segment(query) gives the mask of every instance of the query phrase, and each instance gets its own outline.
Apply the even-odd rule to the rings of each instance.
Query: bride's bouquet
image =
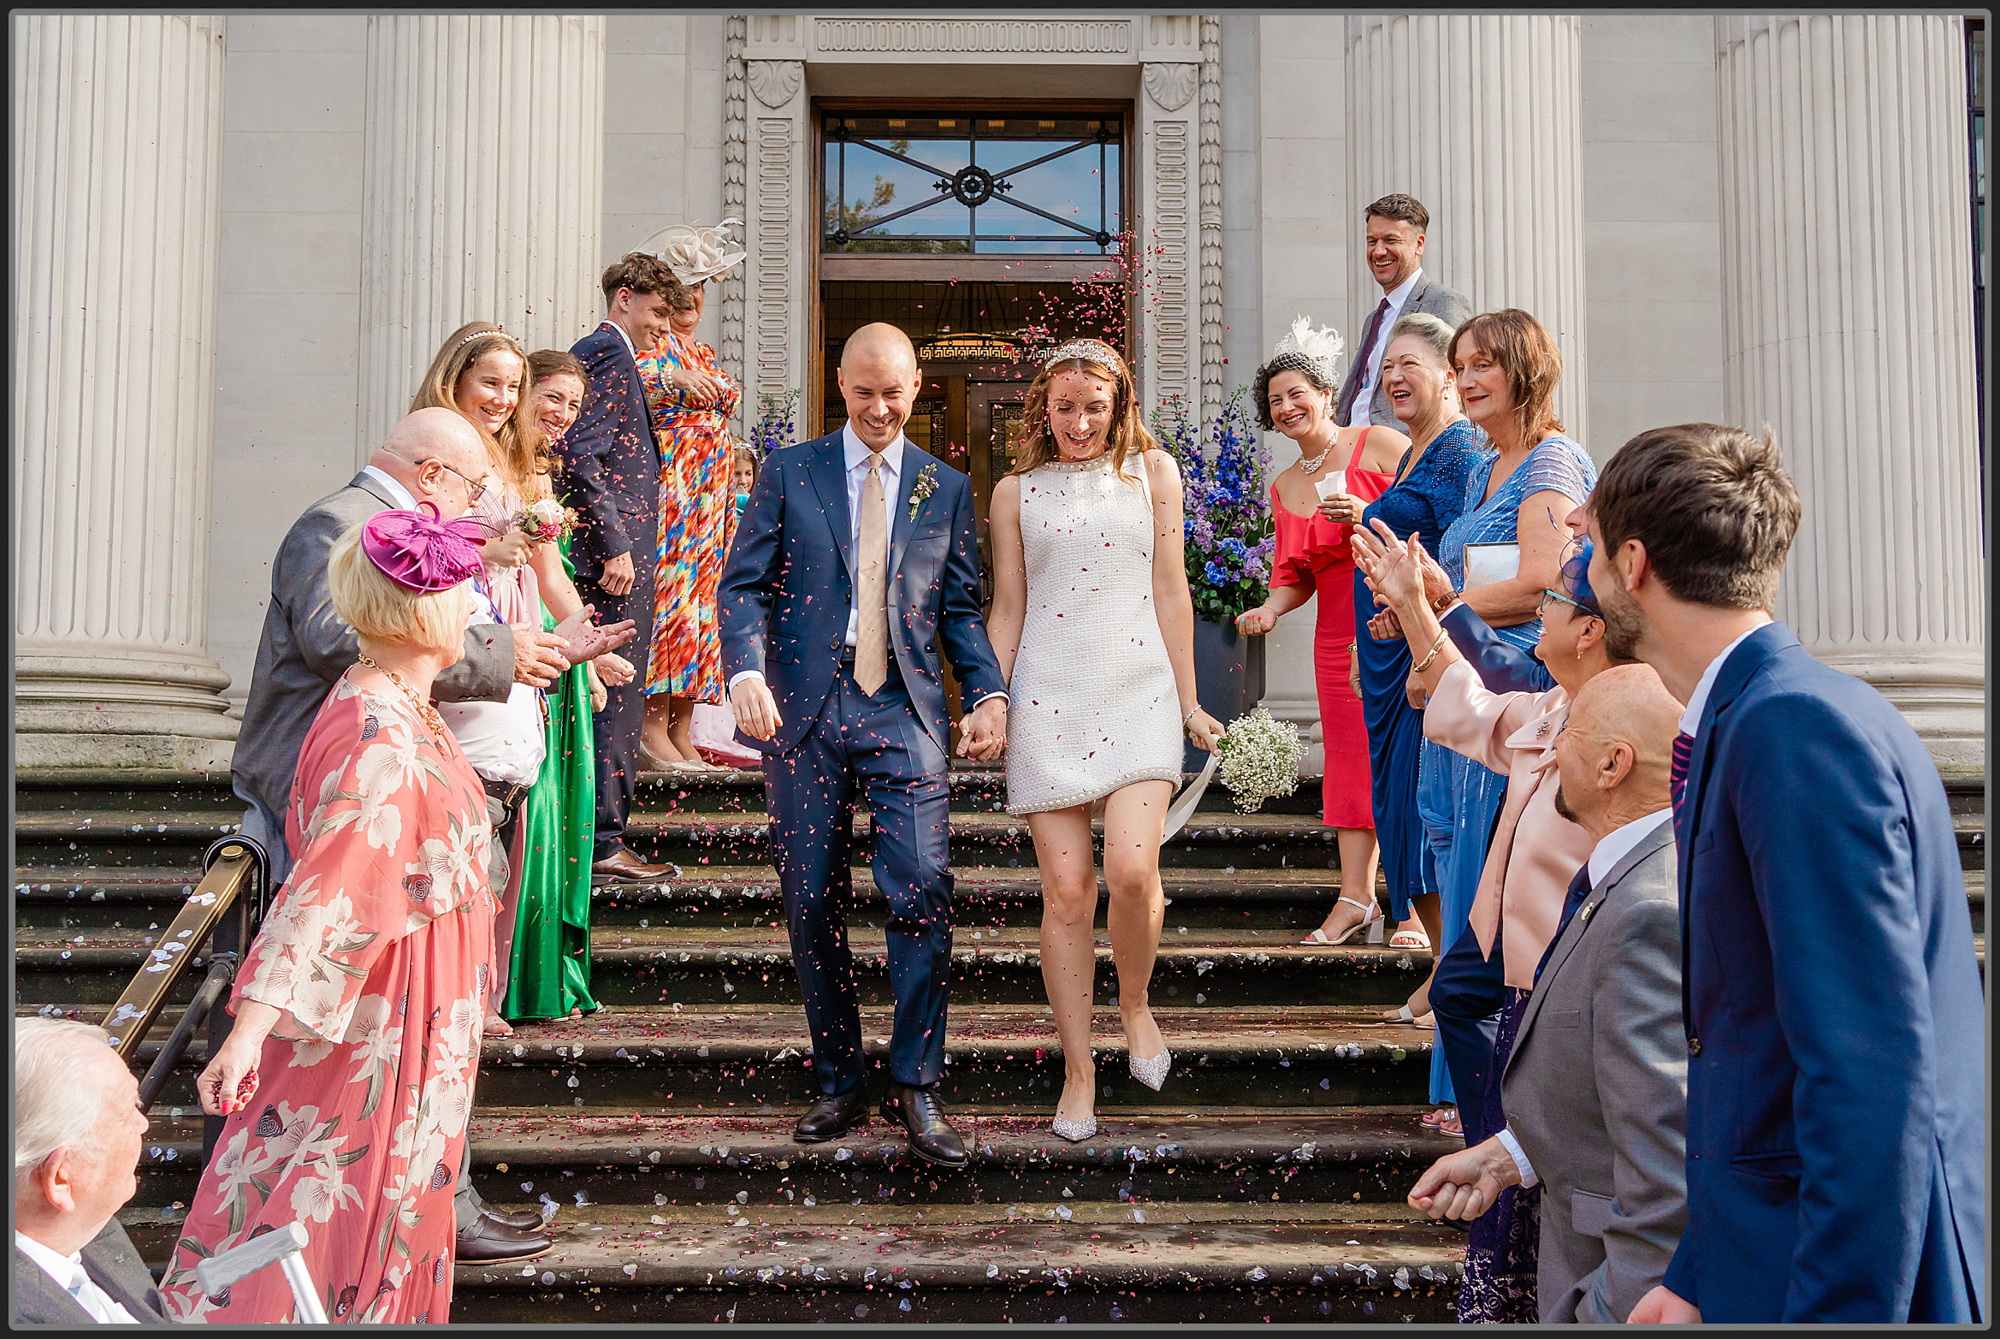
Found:
[[[1219,777],[1231,793],[1239,813],[1256,812],[1265,800],[1294,793],[1298,785],[1302,743],[1297,725],[1273,717],[1266,709],[1259,708],[1227,725],[1219,744]]]
[[[577,513],[551,496],[534,502],[514,518],[515,525],[531,538],[539,542],[560,542],[572,532],[577,520]]]

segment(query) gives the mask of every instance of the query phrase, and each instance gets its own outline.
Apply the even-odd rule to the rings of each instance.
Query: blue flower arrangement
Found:
[[[1277,539],[1269,496],[1269,459],[1258,438],[1247,405],[1247,387],[1236,387],[1208,429],[1209,449],[1205,451],[1183,396],[1168,396],[1154,412],[1151,427],[1157,442],[1174,456],[1182,474],[1184,497],[1185,557],[1195,611],[1199,617],[1232,625],[1236,616],[1264,601]]]
[[[766,392],[760,396],[760,417],[752,428],[748,443],[761,463],[772,451],[795,444],[795,413],[801,392],[792,388],[780,396]]]

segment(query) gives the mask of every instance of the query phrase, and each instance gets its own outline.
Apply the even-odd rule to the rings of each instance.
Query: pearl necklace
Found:
[[[361,666],[374,669],[385,675],[394,686],[398,688],[412,704],[435,737],[442,741],[447,729],[441,715],[429,702],[422,699],[403,681],[397,672],[384,667],[364,653],[358,656],[357,663]]]

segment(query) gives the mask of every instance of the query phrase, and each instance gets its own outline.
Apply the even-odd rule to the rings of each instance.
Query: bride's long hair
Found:
[[[1114,471],[1122,477],[1135,478],[1125,471],[1125,461],[1135,453],[1143,462],[1144,453],[1157,445],[1145,426],[1131,370],[1115,349],[1101,341],[1088,340],[1088,353],[1051,359],[1030,385],[1022,418],[1027,430],[1012,473],[1023,474],[1060,458],[1048,411],[1049,386],[1054,376],[1076,370],[1113,384],[1113,406],[1107,444]],[[1057,353],[1065,353],[1076,345],[1066,345]]]

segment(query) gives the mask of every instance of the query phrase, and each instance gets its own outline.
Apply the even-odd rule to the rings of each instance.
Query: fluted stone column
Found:
[[[467,320],[497,321],[534,348],[568,347],[601,319],[604,17],[600,16],[511,15],[377,15],[369,17],[363,209],[362,298],[357,456],[365,459],[404,411],[442,338]]]
[[[1476,313],[1517,306],[1533,314],[1554,335],[1566,365],[1555,402],[1568,433],[1588,447],[1581,146],[1580,18],[1574,15],[1353,15],[1347,20],[1349,185],[1359,296],[1352,319],[1359,322],[1381,297],[1360,262],[1364,206],[1387,193],[1404,192],[1421,199],[1431,215],[1423,266],[1427,276],[1467,295]],[[1351,352],[1358,346],[1364,326],[1347,333]]]
[[[1726,415],[1754,432],[1770,424],[1803,497],[1805,514],[1783,581],[1778,612],[1820,660],[1871,682],[1902,709],[1949,775],[1983,772],[1985,571],[1975,394],[1973,286],[1963,27],[1959,17],[1908,15],[1724,17],[1717,20]]]
[[[13,378],[16,745],[20,765],[223,768],[236,730],[220,694],[229,678],[205,652],[225,18],[211,15],[86,16],[40,15],[13,18],[14,284],[16,351]]]

